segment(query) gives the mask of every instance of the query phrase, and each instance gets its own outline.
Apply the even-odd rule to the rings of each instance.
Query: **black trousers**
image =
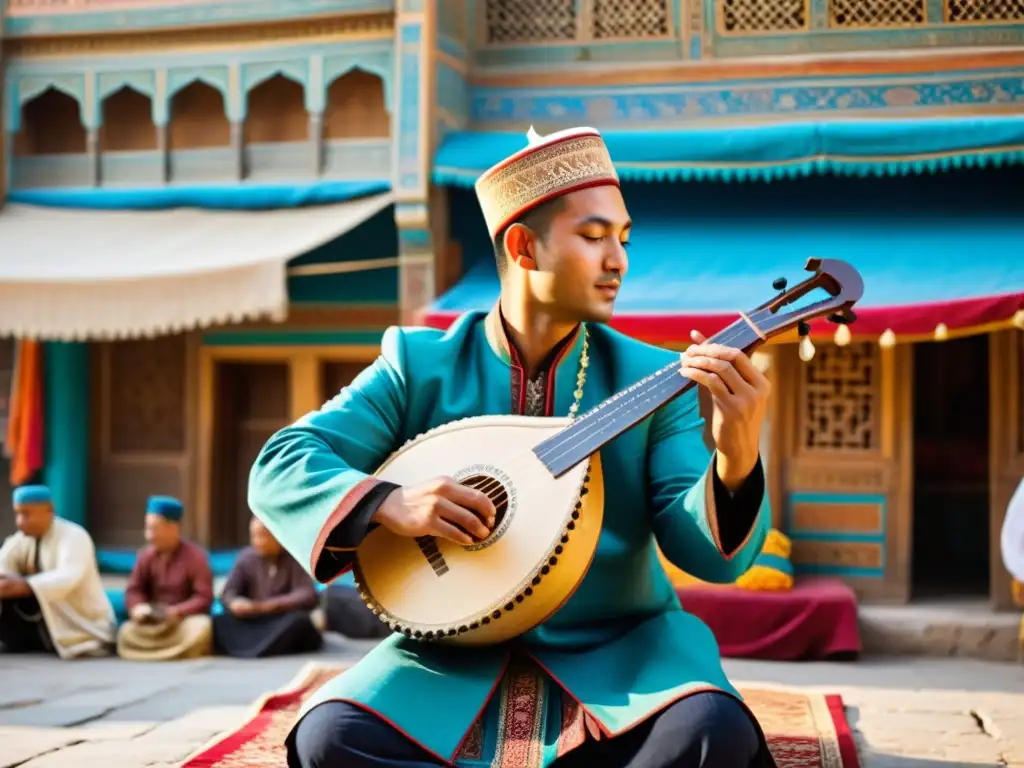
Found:
[[[238,658],[261,658],[315,652],[322,647],[322,636],[313,624],[308,611],[294,611],[286,613],[266,616],[239,618],[227,613],[212,618],[215,648],[218,653]]]
[[[680,700],[636,727],[612,739],[590,740],[556,761],[555,768],[749,768],[774,765],[764,745],[760,730],[740,703],[725,693],[701,692]],[[422,768],[444,765],[376,716],[346,702],[330,701],[317,706],[302,719],[288,743],[288,767],[293,768]]]
[[[42,616],[38,600],[33,596],[0,600],[0,644],[4,651],[11,653],[53,653],[54,649],[48,630]]]
[[[330,585],[326,591],[326,615],[327,629],[353,639],[374,639],[387,637],[392,631],[373,614],[360,597],[357,588],[343,585]]]

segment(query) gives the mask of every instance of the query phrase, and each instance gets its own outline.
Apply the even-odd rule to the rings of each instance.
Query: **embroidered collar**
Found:
[[[521,368],[521,355],[516,346],[500,307],[497,303],[485,320],[486,324],[485,329],[488,341],[494,350],[503,361],[516,368]],[[581,325],[577,324],[571,332],[557,343],[544,359],[538,368],[537,375],[549,373],[567,357],[566,353],[579,337]]]

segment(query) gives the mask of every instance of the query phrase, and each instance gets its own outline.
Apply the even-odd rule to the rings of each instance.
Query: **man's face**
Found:
[[[15,520],[17,529],[24,535],[32,537],[41,537],[48,531],[53,519],[54,514],[52,505],[47,502],[21,505],[15,508]]]
[[[263,557],[273,557],[280,553],[281,547],[279,543],[261,522],[255,518],[251,518],[249,530],[250,542],[254,549]]]
[[[145,540],[158,551],[163,552],[173,550],[180,541],[180,525],[157,514],[147,514],[145,520]]]
[[[546,237],[533,238],[535,270],[528,273],[533,299],[543,306],[552,317],[569,322],[606,322],[611,319],[620,284],[627,271],[628,261],[626,250],[632,225],[619,187],[604,185],[570,193],[563,198],[561,210],[553,217]]]

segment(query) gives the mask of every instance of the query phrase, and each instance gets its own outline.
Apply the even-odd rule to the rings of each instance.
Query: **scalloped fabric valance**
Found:
[[[288,307],[287,262],[348,232],[394,202],[390,192],[335,204],[269,211],[213,211],[188,208],[154,211],[77,210],[8,203],[0,212],[0,335],[39,339],[78,340],[131,338],[177,332],[212,325],[261,318],[283,319]]]
[[[897,119],[874,119],[730,126],[721,125],[684,129],[614,130],[603,133],[614,162],[623,181],[710,180],[730,181],[767,180],[825,174],[864,176],[906,175],[962,168],[1024,163],[1024,115]],[[484,170],[526,146],[526,125],[522,133],[464,131],[447,133],[436,155],[433,170],[434,184],[470,187]]]

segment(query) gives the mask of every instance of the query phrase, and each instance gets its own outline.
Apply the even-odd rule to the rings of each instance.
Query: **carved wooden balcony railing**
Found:
[[[749,36],[835,30],[870,30],[928,28],[945,25],[1010,24],[1024,24],[1024,0],[944,0],[938,3],[927,0],[715,0],[716,29],[720,35]]]
[[[480,42],[487,47],[532,44],[553,44],[607,42],[627,40],[653,40],[669,38],[675,34],[674,3],[669,0],[485,0],[478,15],[480,24]]]
[[[482,0],[476,21],[477,63],[485,66],[522,65],[541,59],[547,64],[560,62],[568,65],[580,61],[718,57],[819,53],[844,51],[963,46],[1007,46],[1024,44],[1024,0],[682,0],[681,4],[670,0]],[[443,6],[457,0],[438,0]],[[665,46],[676,40],[675,49]]]

